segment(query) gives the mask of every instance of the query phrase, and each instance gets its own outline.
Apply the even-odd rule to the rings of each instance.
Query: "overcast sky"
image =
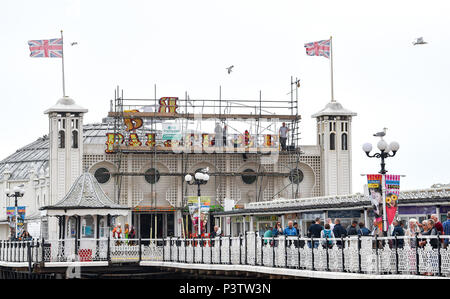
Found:
[[[401,181],[401,189],[427,188],[436,183],[450,183],[449,169],[450,127],[450,36],[449,1],[282,1],[231,1],[115,1],[47,0],[35,1],[0,1],[0,35],[4,44],[0,49],[0,72],[2,115],[0,119],[0,159],[4,159],[19,148],[48,133],[48,118],[42,113],[62,96],[61,59],[30,58],[27,40],[57,38],[64,29],[66,81],[66,94],[89,110],[85,123],[98,122],[106,115],[117,84],[123,89],[126,97],[153,98],[153,86],[157,83],[157,96],[183,96],[187,90],[192,98],[217,98],[220,84],[223,98],[242,99],[258,99],[260,89],[263,99],[289,100],[290,76],[301,78],[300,101],[302,144],[316,144],[315,120],[310,116],[323,108],[330,100],[329,60],[323,57],[310,57],[305,54],[304,43],[333,37],[335,99],[346,108],[359,114],[353,121],[353,192],[363,192],[364,179],[360,173],[378,173],[379,159],[368,159],[360,148],[367,140],[375,145],[378,140],[372,134],[388,127],[386,141],[399,141],[400,149],[396,157],[386,159],[388,173],[408,175]],[[429,44],[413,46],[411,41],[422,35]],[[235,68],[230,76],[224,68],[233,64]],[[70,47],[71,41],[77,41],[79,45]]]

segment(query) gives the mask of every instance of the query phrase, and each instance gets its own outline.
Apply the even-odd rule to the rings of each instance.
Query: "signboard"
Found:
[[[367,175],[368,183],[369,198],[373,207],[374,215],[375,213],[374,225],[378,226],[378,227],[381,232],[382,228],[383,207],[382,188],[381,182],[382,180],[382,174],[375,174],[373,175]]]
[[[17,231],[16,235],[20,235],[22,233],[24,224],[26,210],[26,206],[19,206],[21,207],[17,207],[17,211],[18,215],[17,220]],[[6,207],[6,212],[9,223],[12,230],[13,231],[15,231],[16,222],[16,218],[15,207]]]
[[[360,218],[361,216],[361,211],[359,210],[336,210],[334,211],[328,211],[328,218]]]
[[[208,219],[208,215],[210,208],[211,204],[211,200],[210,196],[200,196],[200,208],[199,205],[199,201],[198,196],[188,196],[188,207],[194,229],[193,233],[198,233],[198,226],[200,222],[200,229],[201,233],[206,232],[206,226]]]
[[[400,175],[392,175],[386,174],[385,177],[386,199],[386,210],[388,225],[391,225],[396,214],[398,205],[397,203],[399,194]]]
[[[181,140],[181,124],[179,123],[163,123],[162,126],[162,140]]]

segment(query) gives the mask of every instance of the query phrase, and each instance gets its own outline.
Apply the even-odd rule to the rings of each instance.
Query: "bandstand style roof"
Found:
[[[316,113],[312,115],[312,118],[316,118],[322,116],[355,116],[358,114],[356,113],[344,108],[340,103],[336,102],[329,102],[323,109]]]
[[[78,215],[82,216],[87,215],[120,215],[124,216],[128,215],[128,208],[115,203],[104,193],[96,179],[89,173],[83,173],[75,182],[69,191],[63,199],[54,205],[40,208],[40,210],[47,210],[47,215],[51,216],[55,216],[68,215],[66,216]]]

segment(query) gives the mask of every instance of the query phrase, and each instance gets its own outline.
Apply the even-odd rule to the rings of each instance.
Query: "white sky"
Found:
[[[300,90],[302,144],[316,144],[315,121],[310,116],[324,107],[330,100],[329,60],[323,57],[310,57],[305,54],[304,43],[333,37],[335,99],[349,109],[358,113],[353,122],[353,192],[361,192],[365,179],[359,174],[379,172],[379,159],[368,159],[360,148],[367,140],[375,145],[378,139],[371,135],[387,127],[386,141],[399,141],[400,149],[396,157],[386,160],[388,173],[408,175],[401,182],[401,189],[427,188],[436,183],[449,183],[450,149],[449,118],[450,103],[449,90],[450,70],[449,1],[281,1],[211,1],[87,1],[73,0],[37,1],[12,0],[0,2],[0,35],[4,44],[0,49],[0,72],[2,115],[0,119],[0,160],[48,132],[48,120],[43,111],[53,105],[62,96],[61,59],[29,58],[28,40],[57,38],[64,29],[65,49],[66,93],[89,110],[84,123],[98,122],[105,116],[117,85],[123,89],[126,97],[153,98],[153,86],[157,83],[157,96],[183,96],[187,90],[192,98],[217,98],[220,84],[223,98],[244,99],[258,99],[260,89],[264,99],[289,100],[290,76],[299,77],[302,83]],[[412,40],[422,35],[429,45],[413,46]],[[228,75],[224,67],[235,65],[233,74]],[[78,41],[78,46],[68,46],[71,41]]]

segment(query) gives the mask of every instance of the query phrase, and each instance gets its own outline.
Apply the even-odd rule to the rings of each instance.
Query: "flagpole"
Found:
[[[330,36],[330,63],[331,81],[331,102],[334,102],[334,92],[333,75],[333,58],[332,41],[332,36]]]
[[[62,77],[63,93],[63,97],[65,97],[65,84],[64,67],[64,53],[63,46],[64,48],[63,43],[64,43],[63,40],[63,30],[61,30],[62,47]]]

